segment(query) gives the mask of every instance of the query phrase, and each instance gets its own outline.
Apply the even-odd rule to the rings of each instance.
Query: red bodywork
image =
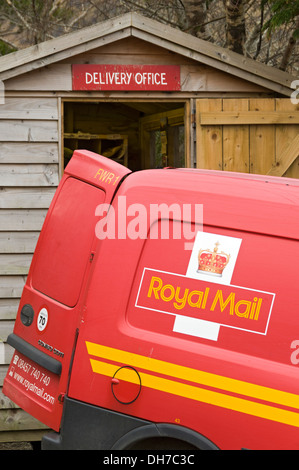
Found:
[[[157,423],[172,423],[196,431],[223,449],[299,449],[299,344],[298,327],[299,295],[296,284],[299,249],[299,183],[293,180],[208,171],[175,169],[151,170],[134,173],[104,158],[85,151],[76,151],[68,166],[54,198],[40,236],[15,323],[14,334],[63,364],[60,375],[46,370],[16,351],[4,383],[4,392],[21,407],[56,431],[60,428],[64,393],[76,400]],[[152,218],[151,210],[162,202],[168,207],[203,204],[203,227],[188,213],[170,215],[170,237],[150,237],[150,228],[154,228],[154,234],[164,230],[166,221],[163,217]],[[119,236],[99,240],[96,235],[102,220],[96,207],[104,203],[112,204],[109,215],[116,224],[115,231]],[[219,253],[216,276],[205,277],[216,239],[230,247],[230,253]],[[24,304],[31,304],[36,317],[31,326],[24,326],[20,319],[20,312]],[[188,223],[199,237],[188,240],[173,235],[174,228],[185,227]],[[137,218],[145,208],[147,227],[146,236],[131,236],[139,231]],[[47,325],[41,332],[38,327],[38,312],[47,309]],[[225,280],[225,275],[230,269],[230,278]]]
[[[10,370],[5,381],[3,392],[19,405],[48,426],[55,430],[59,430],[62,411],[63,397],[67,389],[70,365],[78,329],[81,323],[84,309],[85,288],[97,243],[95,232],[95,211],[98,204],[110,203],[119,182],[130,170],[103,158],[99,160],[97,156],[87,151],[77,151],[72,159],[65,172],[53,199],[40,235],[21,300],[13,333],[34,347],[61,362],[62,366],[61,374],[56,374],[36,364],[18,351],[12,361]],[[24,326],[20,319],[21,308],[29,303],[35,311],[35,322],[29,327]],[[46,328],[40,332],[38,328],[38,314],[44,307],[48,311],[48,320]],[[101,184],[100,175],[107,183]]]

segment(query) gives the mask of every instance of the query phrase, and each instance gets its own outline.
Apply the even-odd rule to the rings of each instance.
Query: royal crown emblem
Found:
[[[219,242],[216,242],[215,245],[214,250],[212,251],[208,249],[200,249],[198,255],[198,268],[197,272],[200,272],[216,276],[222,276],[223,270],[227,265],[230,259],[230,255],[223,252],[224,251],[218,252]]]

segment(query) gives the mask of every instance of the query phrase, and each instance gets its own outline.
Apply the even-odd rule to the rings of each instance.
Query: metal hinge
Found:
[[[59,393],[58,400],[60,404],[61,402],[61,405],[64,401],[65,393],[61,393],[60,395]]]

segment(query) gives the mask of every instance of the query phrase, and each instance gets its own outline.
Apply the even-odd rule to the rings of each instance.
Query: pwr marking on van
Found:
[[[104,170],[103,168],[99,168],[94,176],[94,178],[96,178],[100,181],[104,182],[108,184],[112,184],[113,187],[116,184],[120,177],[115,175],[114,173],[107,171],[109,170]]]
[[[177,274],[153,270],[146,267],[143,272],[136,303],[136,307],[154,310],[173,315],[182,315],[215,323],[223,326],[250,331],[253,333],[266,334],[275,294],[231,285],[225,285],[202,281]]]

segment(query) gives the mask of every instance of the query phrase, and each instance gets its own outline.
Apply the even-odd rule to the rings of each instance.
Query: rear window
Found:
[[[174,345],[178,339],[184,339],[250,355],[290,364],[290,357],[298,328],[299,294],[296,288],[297,270],[296,260],[299,255],[299,244],[297,240],[227,229],[219,227],[205,226],[204,231],[198,233],[192,251],[185,248],[183,240],[146,240],[143,249],[132,290],[131,298],[127,311],[128,322],[135,328],[145,331],[165,335],[164,344]],[[213,270],[208,268],[208,256],[212,257],[214,250],[219,259],[215,258]],[[227,266],[221,259],[229,255]],[[221,275],[216,271],[221,264]]]
[[[35,289],[48,296],[70,307],[75,306],[78,300],[83,278],[88,260],[95,231],[95,207],[104,201],[105,193],[99,189],[73,178],[68,178],[64,184],[43,233],[34,269],[32,282]]]

